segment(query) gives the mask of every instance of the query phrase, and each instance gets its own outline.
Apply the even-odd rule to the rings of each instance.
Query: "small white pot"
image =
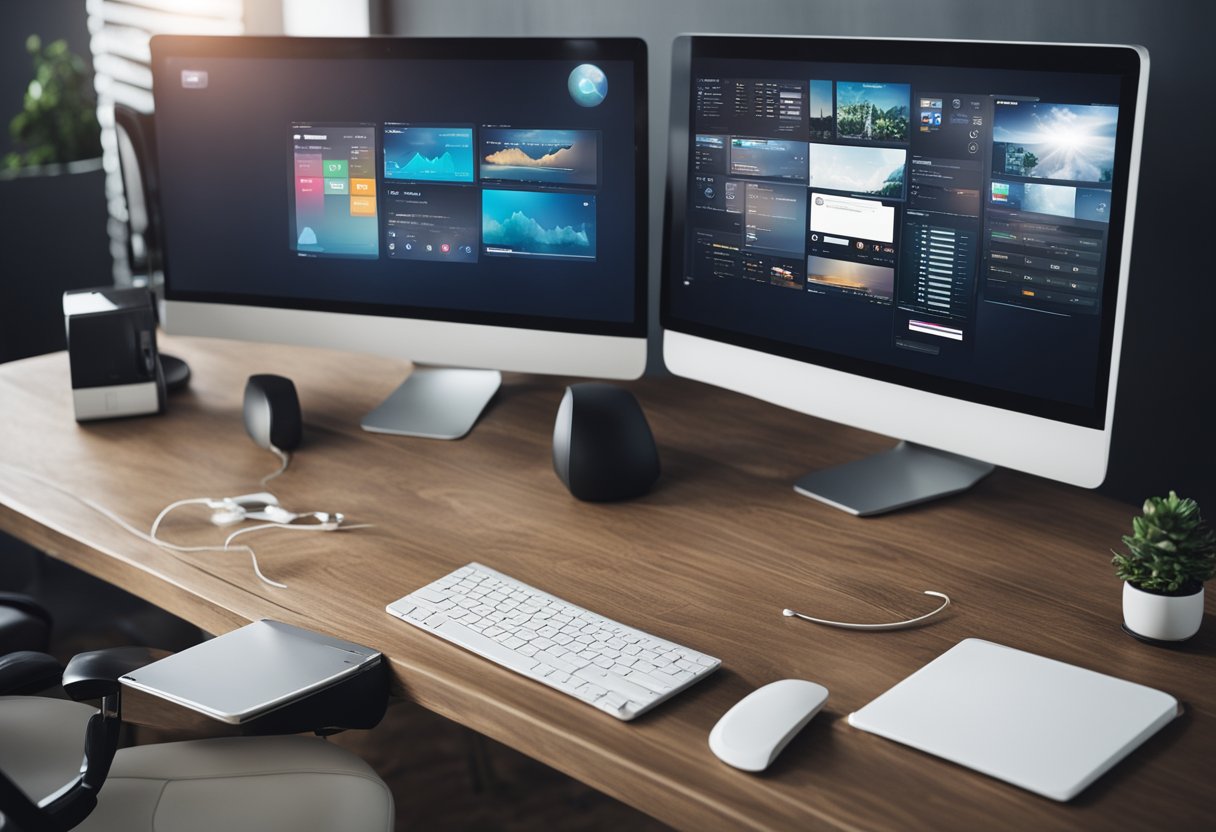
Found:
[[[1123,606],[1124,622],[1127,628],[1137,634],[1147,638],[1164,641],[1180,641],[1188,639],[1195,635],[1202,623],[1204,612],[1204,591],[1202,587],[1197,593],[1185,596],[1167,596],[1145,592],[1125,582],[1123,593]]]

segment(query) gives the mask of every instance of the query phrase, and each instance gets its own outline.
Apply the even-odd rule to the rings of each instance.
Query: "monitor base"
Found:
[[[877,515],[965,491],[989,474],[995,466],[971,458],[902,441],[892,449],[863,459],[807,474],[793,485],[797,492],[857,516]]]
[[[429,367],[416,365],[408,378],[382,403],[362,419],[362,429],[372,432],[448,440],[461,438],[471,430],[480,415],[501,385],[501,373],[497,371]]]

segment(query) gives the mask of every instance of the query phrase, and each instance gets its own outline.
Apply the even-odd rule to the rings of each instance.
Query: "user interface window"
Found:
[[[1115,161],[1118,86],[1108,77],[1094,81],[1045,73],[730,59],[694,60],[691,93],[684,266],[673,287],[673,311],[683,318],[768,339],[1059,401],[1086,403],[1092,400]]]
[[[301,256],[374,257],[378,256],[377,192],[375,170],[375,124],[319,124],[295,123],[290,126],[290,145],[294,168],[293,194],[289,202],[292,249]]]

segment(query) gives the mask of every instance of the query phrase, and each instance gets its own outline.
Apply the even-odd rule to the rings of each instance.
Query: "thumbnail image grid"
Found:
[[[1033,102],[1020,102],[1014,105],[999,105],[995,108],[993,138],[994,142],[993,171],[999,175],[1095,183],[1110,183],[1113,174],[1118,110],[1115,106],[1089,105],[1068,105]]]
[[[482,128],[481,133],[480,162],[480,178],[486,180],[530,182],[575,186],[594,186],[598,184],[598,132],[588,130],[526,129]]]
[[[841,81],[836,83],[836,125],[839,138],[887,142],[907,142],[909,138],[909,118],[910,84]]]
[[[474,182],[473,129],[466,126],[421,126],[386,124],[384,130],[384,174],[386,179],[429,182],[470,183]]]
[[[594,195],[562,192],[541,192],[487,189],[482,190],[482,248],[487,254],[596,259],[596,204]]]

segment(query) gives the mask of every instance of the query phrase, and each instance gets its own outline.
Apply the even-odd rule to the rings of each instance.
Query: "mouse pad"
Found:
[[[1181,712],[1176,699],[1161,691],[983,640],[967,638],[848,717],[850,725],[938,756],[1061,802],[1071,799]]]

